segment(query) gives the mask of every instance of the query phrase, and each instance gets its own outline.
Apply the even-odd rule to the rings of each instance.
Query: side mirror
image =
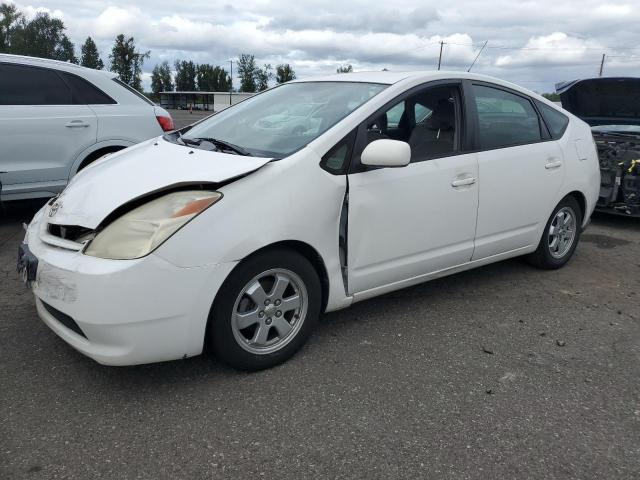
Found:
[[[408,143],[400,141],[388,139],[381,139],[372,142],[366,146],[361,155],[361,162],[363,165],[383,167],[402,167],[410,164],[411,154],[411,150]]]

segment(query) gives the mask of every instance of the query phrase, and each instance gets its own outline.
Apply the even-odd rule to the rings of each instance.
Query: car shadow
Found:
[[[29,223],[35,214],[49,199],[47,198],[42,199],[10,201],[11,202],[3,201],[0,205],[0,226],[20,224],[25,223]]]
[[[316,368],[317,361],[328,361],[332,354],[333,344],[338,337],[345,343],[362,341],[360,329],[380,331],[384,323],[389,327],[389,321],[381,318],[379,313],[412,308],[416,301],[433,303],[437,305],[445,301],[463,297],[486,283],[488,279],[503,278],[507,283],[510,278],[537,272],[540,276],[548,273],[526,266],[519,257],[410,287],[357,303],[346,309],[323,314],[317,327],[309,341],[298,354],[284,363],[270,369],[257,372],[248,372],[236,370],[220,362],[209,352],[188,359],[134,366],[114,367],[100,365],[65,345],[74,358],[73,363],[81,364],[87,379],[99,390],[113,388],[114,383],[128,395],[135,395],[141,389],[152,391],[170,385],[188,384],[190,389],[219,382],[228,387],[274,375],[297,376],[303,375]],[[392,318],[393,323],[401,322],[400,318]],[[438,322],[436,317],[424,321]]]
[[[617,229],[631,231],[636,231],[640,232],[640,217],[633,217],[622,215],[611,214],[595,211],[592,216],[592,224]]]

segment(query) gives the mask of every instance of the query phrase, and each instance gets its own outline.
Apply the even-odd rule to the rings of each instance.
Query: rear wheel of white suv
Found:
[[[209,319],[208,341],[215,355],[230,366],[246,370],[260,370],[276,365],[290,358],[306,341],[317,323],[321,307],[321,284],[315,269],[305,257],[294,251],[284,250],[271,250],[250,257],[242,262],[229,276],[217,294]]]
[[[572,258],[579,241],[583,215],[580,206],[574,197],[568,195],[555,208],[546,225],[540,242],[536,251],[527,257],[527,261],[538,268],[547,269],[556,269],[565,265]]]

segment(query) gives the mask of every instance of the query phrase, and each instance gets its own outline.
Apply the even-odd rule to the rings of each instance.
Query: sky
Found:
[[[604,75],[636,75],[640,66],[640,5],[638,1],[607,2],[592,0],[466,0],[462,1],[398,0],[391,2],[332,0],[246,0],[239,2],[200,0],[140,0],[136,1],[62,0],[34,0],[34,4],[20,0],[12,2],[29,16],[43,10],[62,19],[77,50],[88,34],[94,39],[106,64],[113,39],[120,33],[134,37],[139,50],[152,52],[144,67],[143,83],[148,89],[150,73],[156,63],[183,59],[226,66],[241,53],[254,54],[259,65],[290,63],[300,78],[333,73],[339,65],[352,64],[355,70],[431,70],[437,67],[440,45],[443,41],[442,70],[467,70],[483,45],[487,43],[472,71],[502,78],[539,92],[552,92],[556,82],[598,75],[602,54],[606,53]]]

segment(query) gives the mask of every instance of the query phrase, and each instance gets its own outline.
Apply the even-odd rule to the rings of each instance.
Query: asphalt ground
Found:
[[[181,128],[185,126],[195,122],[201,119],[213,114],[213,112],[209,111],[201,111],[195,110],[190,113],[188,110],[168,110],[174,121],[176,128]]]
[[[581,241],[573,260],[561,271],[538,271],[516,258],[375,298],[322,317],[318,330],[301,352],[288,362],[271,370],[249,374],[231,370],[208,356],[138,367],[104,367],[74,351],[38,319],[31,293],[14,272],[17,248],[23,236],[21,223],[29,220],[41,202],[7,203],[0,217],[0,479],[170,479],[256,478],[279,479],[331,478],[528,479],[640,479],[640,220],[597,215]]]

